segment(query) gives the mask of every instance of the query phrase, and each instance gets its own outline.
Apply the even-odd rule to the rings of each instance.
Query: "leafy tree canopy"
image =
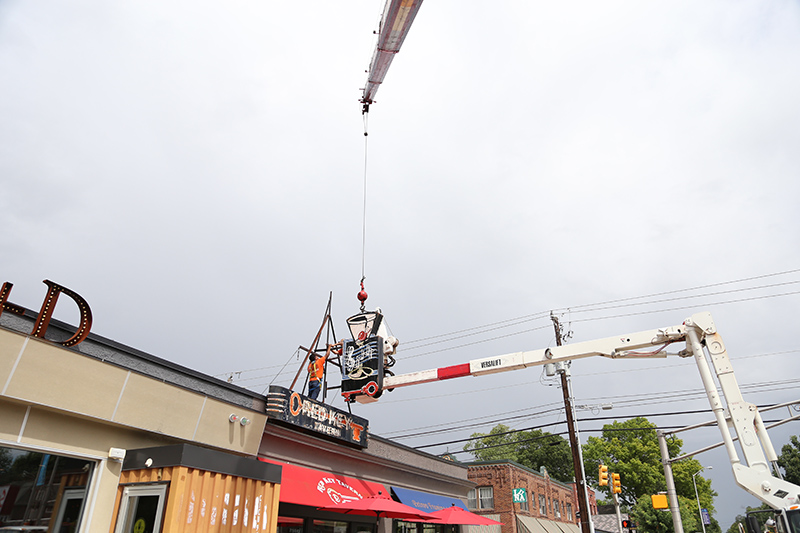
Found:
[[[589,437],[583,448],[584,464],[587,480],[597,486],[599,465],[604,464],[609,467],[609,472],[620,473],[622,493],[618,496],[624,505],[631,506],[643,499],[651,506],[649,495],[666,491],[666,484],[656,432],[656,425],[641,416],[621,422],[604,425],[601,437]],[[692,476],[702,470],[702,466],[697,460],[689,459],[672,464],[673,477],[678,495],[695,501],[694,514],[697,514],[694,484],[696,482],[701,504],[710,513],[714,512],[713,499],[716,494],[711,488],[711,481],[704,478],[700,474]],[[680,455],[682,443],[680,439],[673,438],[666,442],[671,458]],[[610,496],[609,487],[597,487]]]
[[[800,441],[798,441],[798,437],[794,435],[790,437],[790,443],[783,446],[781,450],[781,454],[778,461],[779,466],[785,471],[785,480],[795,484],[800,484]]]
[[[549,474],[553,478],[563,482],[571,482],[574,477],[574,469],[570,446],[564,438],[537,429],[526,431],[513,432],[509,427],[499,423],[488,434],[482,433],[475,433],[471,436],[478,439],[469,442],[463,449],[471,452],[476,459],[482,461],[511,460],[534,470],[539,470],[541,466],[545,466]]]
[[[674,530],[672,516],[669,510],[657,510],[653,508],[649,497],[641,497],[629,512],[631,519],[636,523],[639,531],[650,533],[672,533]],[[678,499],[682,525],[685,532],[698,532],[702,531],[696,499],[684,497],[679,495]],[[705,528],[707,533],[717,533],[721,531],[718,523],[712,518],[712,523]]]

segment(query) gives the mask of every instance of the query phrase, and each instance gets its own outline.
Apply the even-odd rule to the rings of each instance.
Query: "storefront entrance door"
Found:
[[[161,529],[161,523],[165,500],[167,484],[134,487],[130,486],[125,488],[123,492],[115,533],[159,533]]]

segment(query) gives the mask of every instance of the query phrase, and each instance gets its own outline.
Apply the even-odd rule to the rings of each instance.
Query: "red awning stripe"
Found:
[[[282,469],[280,496],[280,502],[297,504],[315,507],[323,507],[337,504],[343,501],[354,500],[376,495],[380,491],[389,494],[385,487],[377,483],[349,477],[339,474],[312,469],[284,463],[259,457],[259,461],[280,465]]]

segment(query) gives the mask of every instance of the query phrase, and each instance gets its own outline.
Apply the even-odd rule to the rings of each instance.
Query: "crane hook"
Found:
[[[364,281],[365,277],[362,277],[360,284],[361,288],[357,295],[358,299],[361,303],[360,309],[362,313],[365,312],[365,302],[368,297],[368,295],[364,288]]]

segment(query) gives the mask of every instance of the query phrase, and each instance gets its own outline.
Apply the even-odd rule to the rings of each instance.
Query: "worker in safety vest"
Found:
[[[309,390],[308,397],[313,400],[316,400],[320,392],[322,380],[324,373],[324,366],[329,352],[322,357],[315,353],[312,353],[310,357],[311,361],[308,366],[309,382]]]

